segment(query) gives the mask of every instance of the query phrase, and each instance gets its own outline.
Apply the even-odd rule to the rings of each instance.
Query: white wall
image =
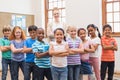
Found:
[[[35,5],[35,25],[39,26],[37,27],[41,27],[45,28],[45,15],[44,11],[45,13],[44,8],[44,0],[36,0],[34,7]]]
[[[115,71],[116,73],[120,73],[120,37],[113,37],[116,39],[118,47],[118,51],[115,52]]]
[[[66,20],[68,24],[71,23],[69,24],[76,25],[78,27],[85,27],[89,24],[91,23],[95,24],[100,27],[101,25],[101,17],[100,19],[101,15],[101,0],[66,0],[66,16],[67,14],[66,19],[68,20]]]
[[[12,1],[4,0],[0,0],[0,12],[8,12],[15,13],[28,14],[34,14],[34,3],[33,5],[34,1],[35,0],[10,0]]]

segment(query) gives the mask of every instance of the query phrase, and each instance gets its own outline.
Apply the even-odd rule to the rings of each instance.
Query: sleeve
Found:
[[[27,40],[24,41],[24,46],[27,47]]]
[[[101,44],[104,45],[105,45],[105,42],[103,36],[101,39]]]
[[[101,43],[101,42],[100,38],[97,38],[95,42],[95,43],[100,45]]]
[[[48,23],[47,28],[47,36],[50,36],[52,33],[52,23]]]
[[[2,39],[0,39],[0,46],[4,46],[4,43]]]
[[[32,46],[33,53],[34,53],[38,52],[38,47],[37,49],[35,42]]]
[[[114,45],[117,46],[117,43],[115,39],[114,40]]]
[[[14,41],[12,40],[11,39],[10,44],[13,44],[14,46]]]

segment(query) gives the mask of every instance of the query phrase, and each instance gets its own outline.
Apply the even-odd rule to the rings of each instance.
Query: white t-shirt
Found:
[[[100,52],[101,47],[100,49],[100,47],[101,41],[99,37],[97,37],[93,39],[89,38],[89,40],[92,42],[90,43],[94,45],[98,44],[99,44],[99,45],[95,52],[94,53],[90,53],[90,57],[99,57],[101,53]]]
[[[52,31],[53,33],[55,29],[60,28],[64,29],[64,27],[63,23],[57,23],[53,22],[52,27]]]
[[[54,30],[58,28],[62,28],[65,32],[66,34],[66,27],[65,23],[61,22],[58,23],[52,22],[48,24],[47,30],[47,34],[48,36],[53,35],[54,35]]]
[[[67,65],[67,56],[63,57],[52,56],[52,66],[59,67],[66,67]],[[60,51],[65,50],[65,47],[67,43],[63,41],[61,44],[57,44],[56,42],[51,42],[52,46],[53,44],[53,49],[56,51]]]

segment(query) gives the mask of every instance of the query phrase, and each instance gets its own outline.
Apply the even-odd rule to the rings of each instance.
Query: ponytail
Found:
[[[96,29],[98,33],[98,37],[101,38],[101,35],[99,30],[97,26]]]
[[[98,34],[98,37],[101,38],[101,35],[99,30],[98,27],[93,24],[89,24],[87,27],[87,29],[90,27],[92,27],[97,30],[98,33],[96,35]],[[88,35],[89,37],[89,32]]]

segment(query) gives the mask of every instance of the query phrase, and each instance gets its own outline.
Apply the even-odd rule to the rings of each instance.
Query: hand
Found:
[[[39,57],[39,53],[35,53],[35,55],[38,59]]]

